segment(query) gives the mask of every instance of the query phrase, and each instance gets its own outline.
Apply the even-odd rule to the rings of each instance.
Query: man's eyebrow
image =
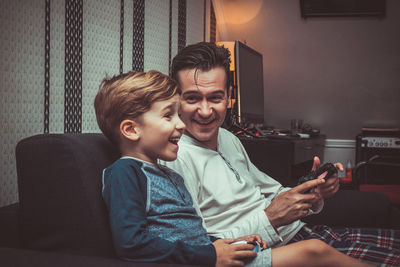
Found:
[[[222,90],[215,91],[211,93],[211,95],[218,94],[225,94],[225,90],[221,89]]]
[[[184,95],[196,94],[199,94],[198,90],[188,90],[190,91],[186,91],[182,93],[182,97]]]
[[[182,92],[182,96],[195,94],[200,94],[198,90],[189,90],[191,91],[187,91],[183,93]],[[225,90],[221,89],[221,90],[211,92],[209,95],[212,95],[225,94]]]

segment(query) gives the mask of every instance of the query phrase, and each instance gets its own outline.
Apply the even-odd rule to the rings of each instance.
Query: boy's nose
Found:
[[[182,120],[178,117],[177,119],[176,128],[176,129],[180,130],[184,130],[185,129],[185,125]]]

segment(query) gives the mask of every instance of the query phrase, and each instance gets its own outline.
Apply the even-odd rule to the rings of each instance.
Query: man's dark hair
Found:
[[[182,70],[195,69],[195,82],[196,80],[196,74],[198,70],[204,71],[208,71],[216,67],[221,67],[225,70],[226,76],[226,89],[230,88],[230,63],[231,63],[229,50],[223,46],[218,46],[214,43],[206,42],[200,42],[195,44],[187,46],[180,51],[174,58],[172,62],[171,68],[171,72],[170,76],[174,79],[179,83],[178,72]]]

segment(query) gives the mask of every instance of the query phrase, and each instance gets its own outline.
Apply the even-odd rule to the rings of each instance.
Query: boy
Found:
[[[179,142],[185,126],[178,116],[179,102],[179,89],[176,83],[167,76],[155,71],[144,73],[132,71],[103,81],[94,102],[99,128],[121,152],[121,158],[104,170],[102,194],[109,211],[110,224],[116,252],[119,257],[126,260],[148,262],[164,262],[215,266],[243,266],[245,260],[255,266],[271,266],[271,249],[267,249],[267,245],[257,234],[235,239],[215,239],[207,235],[200,218],[193,207],[193,203],[181,176],[166,167],[157,164],[159,159],[167,161],[176,160]],[[274,266],[300,265],[310,261],[309,266],[327,264],[336,260],[336,254],[328,246],[317,240],[310,240],[275,249]],[[239,240],[260,243],[263,250],[257,254],[252,244],[230,244]]]
[[[216,248],[218,254],[218,243],[213,245],[202,226],[202,222],[193,209],[191,197],[184,186],[182,178],[168,168],[157,165],[157,159],[174,160],[178,149],[177,143],[184,129],[184,125],[178,115],[179,94],[177,85],[170,78],[156,71],[141,73],[132,71],[102,82],[101,89],[95,99],[96,114],[99,126],[105,135],[120,149],[122,157],[104,171],[103,180],[103,197],[109,209],[111,226],[116,252],[122,259],[144,261],[159,261],[192,264],[214,265],[216,261]],[[252,245],[238,245],[238,247],[248,249],[241,254],[255,257]],[[221,247],[228,246],[220,241]]]

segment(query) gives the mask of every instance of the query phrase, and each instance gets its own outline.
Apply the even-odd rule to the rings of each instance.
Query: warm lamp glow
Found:
[[[230,24],[242,24],[247,22],[251,20],[256,17],[260,10],[263,4],[263,0],[216,0],[219,1],[223,9],[224,22]]]

